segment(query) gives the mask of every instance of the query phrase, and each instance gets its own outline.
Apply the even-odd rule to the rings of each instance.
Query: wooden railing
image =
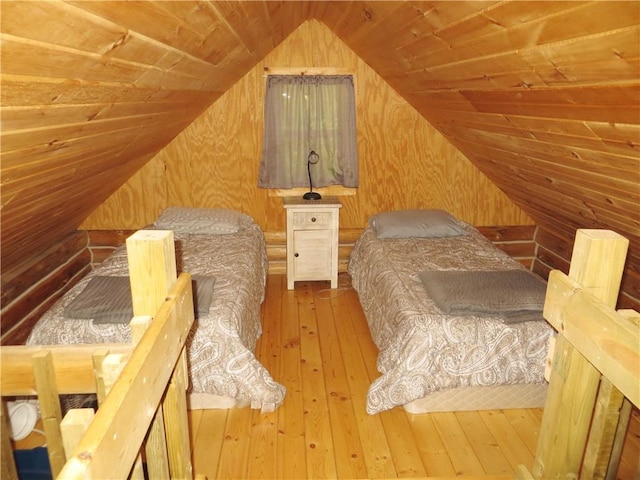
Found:
[[[193,478],[189,441],[186,396],[187,380],[185,342],[194,320],[191,278],[189,274],[176,275],[175,250],[172,231],[138,231],[127,240],[134,315],[131,325],[135,348],[131,345],[85,345],[38,347],[0,347],[2,366],[1,396],[37,395],[47,440],[47,448],[53,476],[62,479],[144,478],[141,453],[144,447],[148,478]],[[72,410],[61,420],[59,394],[97,393],[99,406],[94,417],[92,412]],[[5,423],[2,429],[2,478],[18,478]]]
[[[538,445],[532,472],[522,465],[517,472],[517,479],[614,479],[632,404],[638,406],[640,399],[640,314],[632,310],[615,311],[615,307],[629,241],[611,230],[578,230],[568,276],[553,270],[549,277],[543,317],[558,331],[555,343],[547,401],[545,406]]]

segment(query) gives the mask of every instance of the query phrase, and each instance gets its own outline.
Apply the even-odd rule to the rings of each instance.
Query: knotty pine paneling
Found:
[[[98,206],[252,65],[242,60],[228,68],[220,65],[223,56],[229,61],[244,52],[235,46],[240,40],[228,29],[218,28],[223,19],[206,27],[208,16],[198,14],[198,3],[187,4],[204,23],[203,28],[214,28],[216,33],[206,42],[202,41],[201,30],[188,37],[193,28],[176,28],[198,23],[193,15],[182,21],[179,12],[170,12],[171,5],[177,10],[185,6],[159,2],[145,2],[134,9],[131,4],[72,2],[38,2],[18,1],[0,3],[2,131],[0,141],[2,152],[2,278],[22,268],[22,264],[33,261],[36,254],[62,241]],[[218,52],[218,60],[197,57],[199,47],[216,50],[215,41],[222,39],[223,31],[234,40],[227,50]],[[101,11],[104,6],[105,12],[125,12],[127,19],[123,24]],[[155,32],[144,28],[145,23],[155,27]],[[161,14],[170,19],[165,23],[159,21]]]
[[[370,215],[381,210],[423,207],[445,208],[460,218],[476,225],[513,225],[532,224],[531,220],[377,74],[320,22],[311,20],[302,25],[251,70],[86,219],[81,229],[120,229],[137,228],[153,221],[162,208],[171,205],[235,208],[252,215],[265,231],[284,231],[285,217],[281,199],[256,186],[262,139],[264,85],[263,69],[292,67],[335,68],[353,72],[356,83],[360,186],[355,195],[342,197],[341,229],[362,229]]]
[[[52,306],[54,302],[90,271],[91,254],[88,248],[88,235],[84,232],[76,231],[46,251],[42,251],[32,259],[27,259],[21,269],[14,269],[3,273],[1,303],[2,335],[1,344],[23,344],[33,326],[42,313]]]

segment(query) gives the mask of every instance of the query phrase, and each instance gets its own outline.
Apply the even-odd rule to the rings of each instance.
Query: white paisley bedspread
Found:
[[[268,265],[263,233],[257,225],[251,224],[234,234],[206,235],[175,234],[177,269],[195,275],[209,275],[215,277],[213,297],[208,313],[197,318],[187,341],[190,384],[190,392],[207,393],[236,399],[255,408],[273,409],[282,403],[286,392],[284,387],[276,382],[253,354],[256,343],[261,334],[260,307],[263,300]],[[132,341],[128,324],[94,324],[93,320],[64,319],[63,314],[65,305],[78,295],[94,275],[128,275],[126,246],[118,249],[96,269],[90,273],[71,289],[38,321],[27,341],[29,345],[128,342]]]
[[[367,398],[367,413],[374,414],[423,397],[438,390],[457,387],[530,383],[543,383],[547,343],[553,329],[544,321],[532,321],[507,325],[498,318],[444,315],[429,298],[417,274],[425,270],[502,270],[525,267],[497,248],[471,225],[458,222],[469,231],[468,235],[446,238],[377,239],[372,230],[366,229],[355,245],[350,258],[348,269],[366,316],[373,339],[379,350],[377,368],[382,375],[371,384]]]

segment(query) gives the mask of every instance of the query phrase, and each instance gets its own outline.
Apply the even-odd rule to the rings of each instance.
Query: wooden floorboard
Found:
[[[296,282],[295,290],[287,291],[285,275],[269,275],[262,310],[263,334],[256,347],[256,355],[278,381],[288,388],[284,404],[274,412],[265,414],[249,408],[225,410],[196,410],[189,413],[194,472],[210,479],[353,479],[428,478],[433,480],[446,478],[485,479],[513,478],[518,465],[532,467],[543,409],[522,409],[413,415],[399,408],[369,416],[365,409],[366,392],[371,382],[379,375],[376,369],[377,350],[372,340],[356,293],[350,288],[347,275],[340,274],[340,288],[331,290],[326,282]],[[634,409],[617,478],[621,480],[640,480],[640,422],[638,412]]]

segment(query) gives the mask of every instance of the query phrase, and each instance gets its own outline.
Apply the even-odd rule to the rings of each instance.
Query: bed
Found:
[[[191,409],[226,408],[249,405],[264,412],[274,410],[283,402],[286,389],[275,381],[253,353],[261,332],[260,309],[264,299],[266,276],[268,266],[263,232],[250,216],[228,209],[170,207],[163,212],[149,229],[173,230],[175,241],[177,270],[190,273],[194,280],[194,302],[196,306],[196,322],[187,341],[189,376],[189,400]],[[101,293],[90,300],[84,296],[90,288],[101,284],[113,292],[126,286],[128,272],[126,246],[122,246],[71,289],[48,311],[39,319],[27,341],[27,345],[116,343],[127,343],[132,341],[128,322],[131,318],[130,296]]]
[[[0,393],[7,408],[0,409],[0,432],[2,446],[1,479],[33,478],[97,479],[114,478],[193,478],[186,395],[186,341],[194,323],[192,277],[187,273],[177,274],[172,231],[137,231],[132,241],[126,241],[134,286],[144,285],[144,293],[136,290],[135,303],[149,305],[149,315],[135,316],[131,322],[135,344],[90,344],[0,347]],[[92,394],[98,399],[99,408],[70,409],[63,415],[61,407],[65,397]],[[25,438],[32,430],[36,437],[26,440],[29,445],[42,445],[32,449],[10,441]],[[14,398],[38,396],[33,400],[18,402]],[[41,429],[34,429],[38,415],[42,418]],[[153,272],[152,277],[144,278],[143,272]]]
[[[443,210],[404,210],[374,214],[354,246],[348,265],[353,287],[357,292],[373,338],[379,350],[377,368],[381,375],[371,383],[367,396],[366,411],[372,415],[401,405],[410,413],[544,406],[547,384],[544,377],[548,344],[554,330],[543,320],[542,311],[546,286],[544,282],[495,246],[471,225],[456,219]],[[471,305],[459,300],[467,295],[484,298],[495,295],[472,286],[479,275],[514,276],[522,277],[530,290],[525,293],[508,289],[521,287],[510,279],[501,279],[507,290],[492,289],[500,299],[490,305]],[[458,288],[443,288],[444,281],[451,277],[473,287],[461,297]]]

